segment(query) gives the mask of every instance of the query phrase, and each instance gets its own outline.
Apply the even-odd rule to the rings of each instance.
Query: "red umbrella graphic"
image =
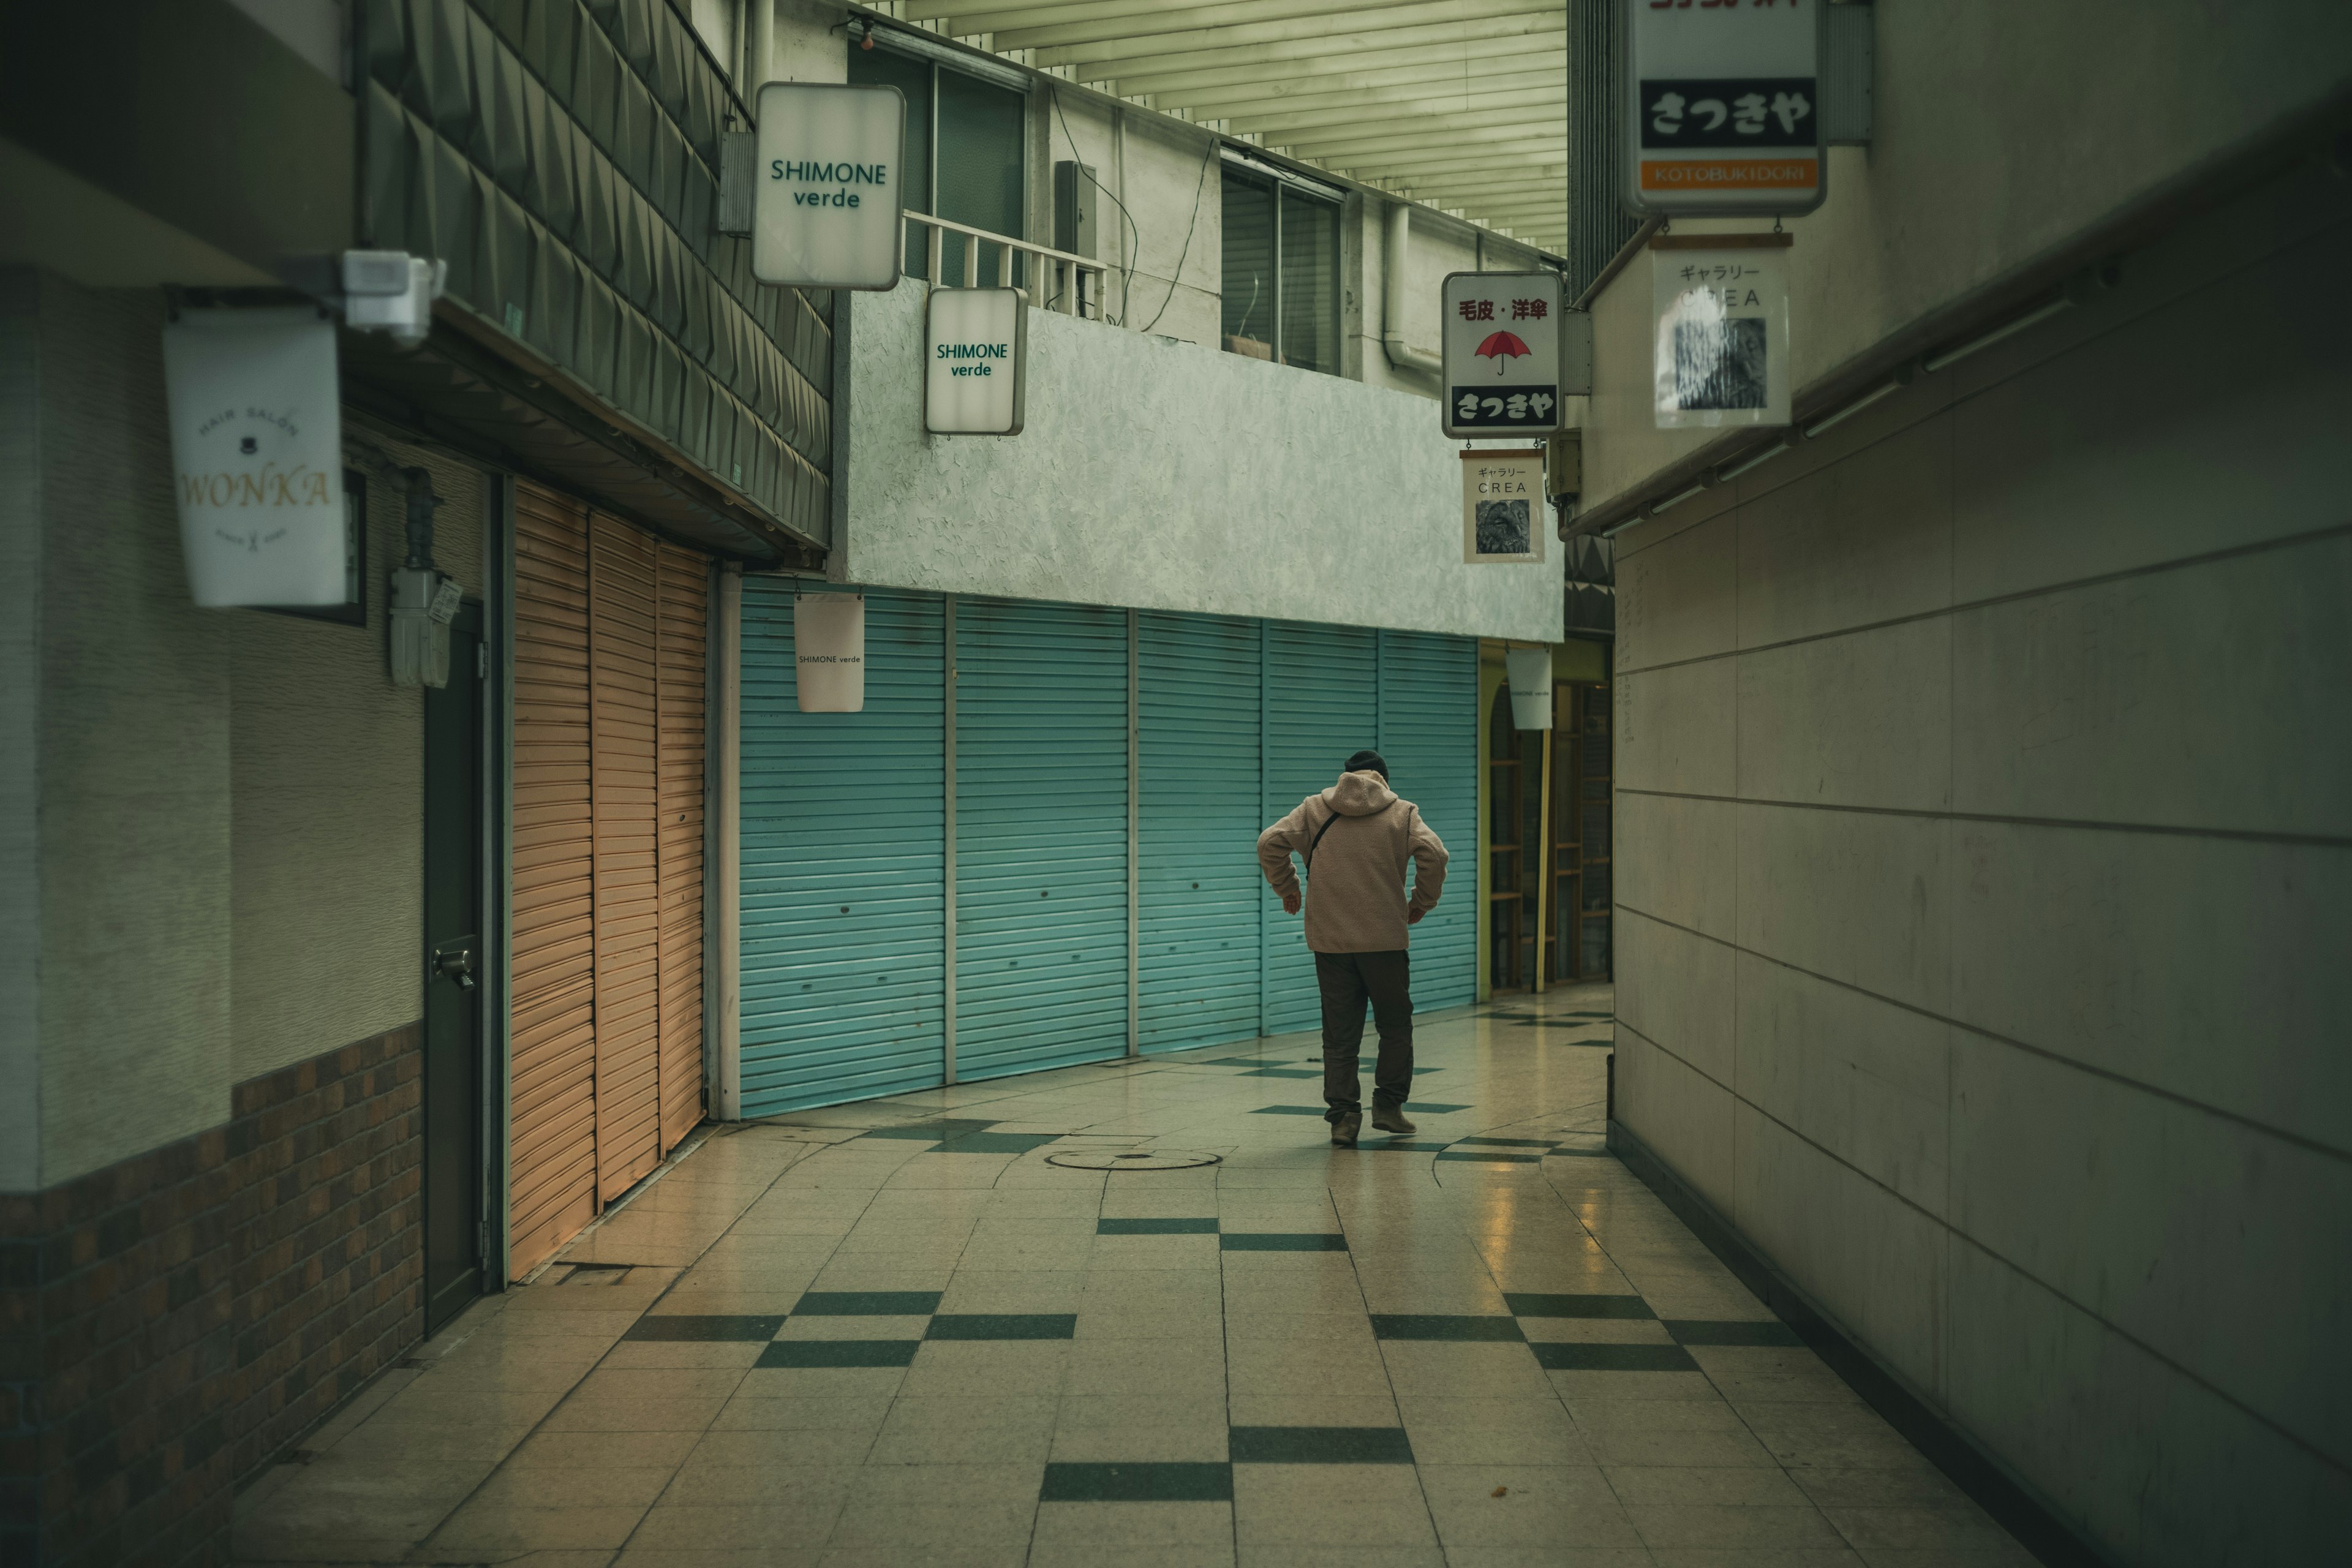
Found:
[[[1479,356],[1496,358],[1498,377],[1506,372],[1507,357],[1531,354],[1531,351],[1524,342],[1509,331],[1500,330],[1491,334],[1481,342],[1475,352]]]

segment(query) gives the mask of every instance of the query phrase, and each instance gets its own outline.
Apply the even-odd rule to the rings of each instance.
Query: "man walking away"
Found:
[[[1407,927],[1420,921],[1439,902],[1448,856],[1412,803],[1397,796],[1389,786],[1387,763],[1368,749],[1350,756],[1337,784],[1312,796],[1260,835],[1256,849],[1263,870],[1288,914],[1306,907],[1305,937],[1315,959],[1321,1004],[1327,1118],[1334,1146],[1355,1146],[1362,1121],[1358,1064],[1368,996],[1379,1035],[1372,1122],[1380,1131],[1410,1135],[1416,1128],[1402,1113],[1412,1078],[1412,1007],[1409,993]],[[1290,858],[1295,852],[1306,862],[1308,879],[1304,897]],[[1404,876],[1408,859],[1417,866],[1409,902]]]

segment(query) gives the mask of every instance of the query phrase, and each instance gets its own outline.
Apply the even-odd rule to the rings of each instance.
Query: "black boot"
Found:
[[[1353,1148],[1357,1145],[1362,1119],[1361,1111],[1349,1111],[1343,1113],[1331,1123],[1331,1142],[1334,1146]]]

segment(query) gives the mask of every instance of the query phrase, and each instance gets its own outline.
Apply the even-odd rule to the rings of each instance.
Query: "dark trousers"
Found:
[[[1392,952],[1315,954],[1321,1008],[1327,1121],[1360,1110],[1359,1064],[1366,1002],[1370,1004],[1380,1040],[1374,1076],[1374,1101],[1377,1108],[1402,1108],[1410,1094],[1413,1063],[1408,953]]]

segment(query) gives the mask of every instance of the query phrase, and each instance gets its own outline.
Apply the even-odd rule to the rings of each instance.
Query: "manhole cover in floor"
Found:
[[[1070,1168],[1098,1170],[1150,1171],[1191,1168],[1220,1163],[1221,1156],[1213,1153],[1176,1150],[1112,1152],[1108,1151],[1075,1150],[1046,1154],[1047,1163]]]

